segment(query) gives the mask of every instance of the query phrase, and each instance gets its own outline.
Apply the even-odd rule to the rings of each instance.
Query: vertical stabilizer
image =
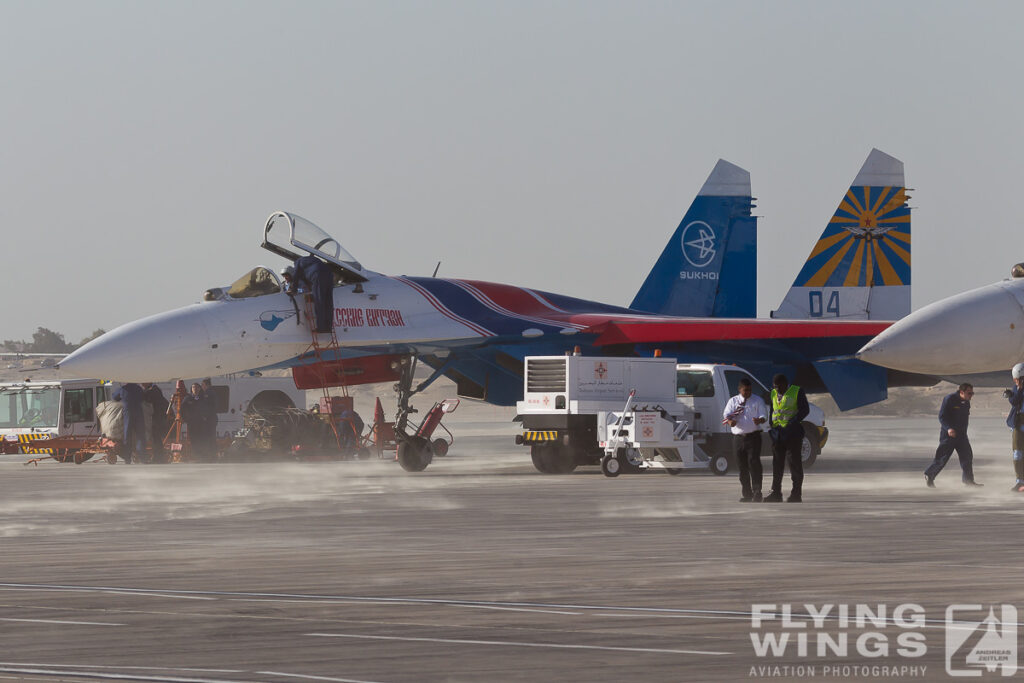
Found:
[[[911,269],[911,220],[902,162],[878,150],[873,149],[825,229],[779,308],[772,312],[772,317],[793,319],[830,318],[896,320],[910,313]]]
[[[756,218],[751,215],[753,204],[749,172],[724,160],[719,160],[630,305],[632,309],[667,315],[701,317],[756,317]]]

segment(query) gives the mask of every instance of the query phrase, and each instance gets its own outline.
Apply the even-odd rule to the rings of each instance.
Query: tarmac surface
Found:
[[[457,438],[450,454],[419,474],[404,473],[392,461],[132,466],[99,464],[22,466],[22,456],[0,460],[0,680],[275,681],[656,681],[768,679],[938,680],[947,678],[946,638],[981,638],[989,604],[1006,624],[1019,621],[999,605],[1024,605],[1024,496],[1012,493],[1007,430],[996,417],[973,420],[978,490],[962,486],[955,457],[930,490],[920,474],[933,455],[938,430],[935,418],[850,418],[830,420],[831,442],[807,476],[803,504],[740,504],[736,475],[650,473],[607,479],[592,467],[562,476],[535,473],[526,449],[512,445],[514,425],[466,409],[449,423]],[[770,634],[792,636],[784,652],[758,655],[754,642]],[[817,650],[822,634],[847,644],[846,657]],[[977,604],[975,611],[956,610],[957,628],[946,631],[948,606]],[[794,617],[755,623],[751,614],[780,614],[790,604]],[[967,668],[966,652],[954,644],[951,667]],[[871,609],[875,621],[853,619],[859,603]],[[806,616],[832,604],[830,616],[816,624]],[[806,634],[807,655],[795,649],[799,634]],[[842,604],[851,618],[835,618]]]

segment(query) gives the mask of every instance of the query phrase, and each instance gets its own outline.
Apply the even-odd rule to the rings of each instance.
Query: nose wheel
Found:
[[[398,409],[394,426],[395,436],[398,442],[396,455],[399,465],[407,472],[421,472],[432,462],[434,453],[431,442],[424,438],[407,433],[410,414],[417,412],[409,403],[411,396],[424,388],[429,382],[425,382],[414,389],[412,385],[417,360],[415,356],[406,356],[399,361],[401,364],[399,380],[394,387],[397,394],[397,403]]]
[[[397,445],[397,458],[400,465],[405,471],[414,472],[422,472],[433,460],[433,451],[430,442],[420,437],[410,436]]]

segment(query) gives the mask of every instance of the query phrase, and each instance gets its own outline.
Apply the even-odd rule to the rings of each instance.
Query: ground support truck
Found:
[[[729,398],[737,393],[739,380],[749,378],[755,392],[770,402],[770,393],[755,377],[736,365],[680,364],[669,358],[593,357],[569,355],[527,357],[525,361],[523,400],[517,403],[517,414],[514,420],[522,423],[523,432],[516,437],[516,443],[530,447],[534,467],[544,473],[567,473],[582,465],[599,465],[605,455],[599,432],[599,414],[621,413],[631,392],[635,390],[635,405],[658,406],[678,419],[688,409],[688,428],[696,462],[707,462],[715,474],[724,474],[734,465],[730,429],[722,423],[722,414]],[[812,404],[810,414],[804,423],[803,457],[805,466],[812,465],[829,437],[822,411]],[[762,456],[770,458],[770,444],[766,432]],[[642,468],[627,467],[622,471],[634,471]]]

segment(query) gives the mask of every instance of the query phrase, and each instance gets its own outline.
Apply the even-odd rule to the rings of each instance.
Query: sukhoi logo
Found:
[[[717,239],[714,230],[706,223],[702,221],[695,221],[686,226],[682,233],[681,246],[684,257],[694,268],[703,268],[709,265],[714,259],[717,253],[716,246]]]

